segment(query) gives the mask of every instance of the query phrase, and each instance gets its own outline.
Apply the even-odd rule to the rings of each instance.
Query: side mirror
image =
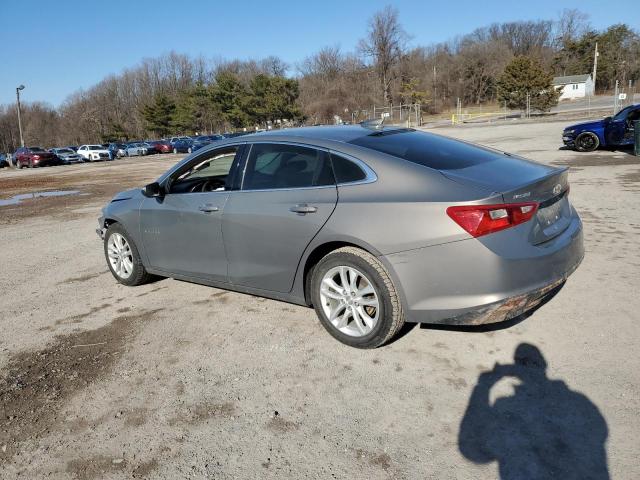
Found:
[[[609,122],[613,119],[611,118],[613,117],[609,116],[604,118],[604,122],[608,123]]]
[[[145,196],[150,197],[160,197],[164,194],[163,190],[161,186],[158,182],[154,182],[145,186],[142,192]]]

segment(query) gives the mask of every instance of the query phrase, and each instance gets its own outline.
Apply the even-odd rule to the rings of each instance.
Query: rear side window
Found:
[[[333,185],[335,182],[329,161],[325,152],[316,149],[283,144],[253,144],[248,158],[242,190],[251,190],[301,188],[317,186]]]
[[[341,156],[332,153],[331,158],[337,183],[346,183],[360,181],[366,179],[366,173],[355,163]]]
[[[457,170],[493,161],[498,157],[496,152],[455,140],[409,129],[376,132],[351,141],[350,143],[384,153],[415,163],[438,170]]]

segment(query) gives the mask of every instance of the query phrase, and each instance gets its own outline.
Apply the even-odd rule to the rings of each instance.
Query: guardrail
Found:
[[[495,117],[495,119],[506,119],[508,115],[503,112],[488,112],[484,113],[478,113],[456,114],[452,114],[451,121],[452,125],[455,125],[479,119],[491,117]]]

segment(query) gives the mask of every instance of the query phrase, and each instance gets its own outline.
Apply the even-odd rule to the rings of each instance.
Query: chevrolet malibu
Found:
[[[569,200],[568,170],[549,167],[509,154],[413,129],[359,126],[314,127],[256,134],[223,140],[191,154],[146,187],[118,193],[103,210],[98,231],[103,240],[106,263],[117,281],[128,286],[140,285],[158,275],[313,307],[326,330],[340,342],[359,348],[373,348],[390,341],[406,321],[470,326],[503,321],[532,310],[561,286],[583,259],[582,223]]]

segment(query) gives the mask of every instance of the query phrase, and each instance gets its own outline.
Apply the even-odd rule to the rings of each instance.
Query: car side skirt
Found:
[[[145,267],[148,273],[159,276],[192,283],[208,286],[230,291],[281,301],[302,306],[308,307],[303,297],[301,297],[288,293],[281,293],[233,284],[225,282],[217,281],[199,277],[177,274],[163,271],[163,270]]]

